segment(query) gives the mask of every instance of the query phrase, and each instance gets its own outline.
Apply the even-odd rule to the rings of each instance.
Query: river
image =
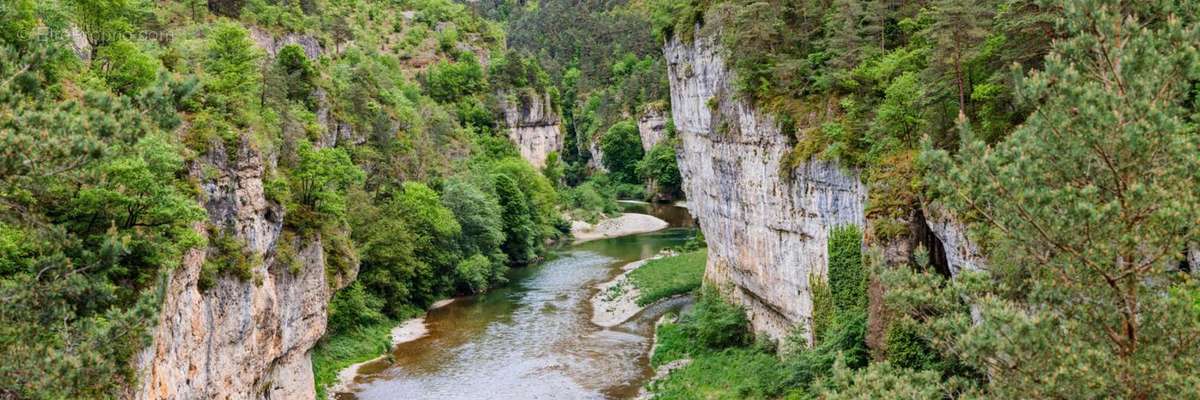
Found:
[[[338,393],[337,399],[617,399],[634,397],[652,373],[648,361],[655,319],[667,311],[681,307],[687,300],[670,301],[650,307],[620,326],[605,329],[592,324],[590,298],[596,292],[595,285],[619,275],[622,265],[655,255],[664,248],[680,245],[693,235],[694,227],[686,209],[674,206],[624,202],[627,211],[654,215],[670,223],[668,230],[570,245],[552,252],[548,260],[539,265],[513,270],[507,286],[482,295],[458,299],[450,304],[430,311],[425,318],[428,334],[416,340],[399,344],[392,352],[392,360],[369,364],[360,368],[354,393]]]

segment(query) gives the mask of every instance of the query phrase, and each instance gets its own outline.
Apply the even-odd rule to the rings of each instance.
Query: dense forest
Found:
[[[1193,274],[1200,231],[1200,4],[1186,1],[1036,0],[686,0],[574,1],[328,0],[0,0],[0,398],[126,398],[137,378],[137,355],[149,345],[171,274],[195,251],[205,255],[197,289],[204,293],[226,281],[261,282],[263,265],[298,272],[300,243],[317,239],[330,281],[347,280],[328,302],[328,327],[311,354],[319,394],[341,369],[387,350],[390,328],[446,297],[484,292],[505,283],[508,270],[536,263],[569,237],[571,220],[595,220],[619,212],[616,199],[678,199],[684,197],[663,45],[713,40],[736,77],[736,95],[773,117],[790,137],[789,167],[823,159],[860,172],[868,191],[866,226],[839,228],[830,234],[828,280],[813,284],[812,318],[778,344],[750,332],[744,310],[722,300],[718,288],[702,288],[693,311],[662,327],[651,363],[657,367],[686,358],[692,363],[648,387],[660,398],[1200,398],[1200,289]],[[962,217],[986,255],[989,268],[948,276],[933,267],[928,249],[920,248],[902,265],[885,264],[879,244],[906,234],[914,214],[938,207]],[[210,194],[245,169],[259,169],[268,211],[282,218],[280,238],[265,258],[225,220]],[[562,120],[563,146],[536,169],[506,136],[503,107],[545,94]],[[646,149],[639,134],[639,118],[655,113],[667,117],[665,139]],[[869,322],[882,314],[888,322],[879,345],[868,346]]]
[[[836,229],[829,243],[828,280],[812,287],[812,330],[800,329],[782,346],[754,341],[740,312],[707,295],[694,313],[659,333],[666,351],[655,354],[655,366],[690,357],[693,363],[651,388],[665,398],[1188,398],[1197,396],[1195,339],[1200,335],[1196,280],[1191,274],[1197,221],[1200,67],[1196,44],[1200,36],[1200,12],[1194,2],[1066,1],[683,1],[659,1],[651,13],[659,38],[685,42],[710,40],[721,46],[729,68],[736,72],[735,94],[776,118],[793,140],[792,165],[823,158],[860,170],[868,191],[866,230],[841,240]],[[963,217],[987,259],[982,271],[938,271],[929,249],[920,247],[904,263],[885,263],[882,244],[907,234],[914,213],[940,210]],[[886,322],[886,332],[872,332],[868,319]],[[868,347],[873,334],[882,339]]]
[[[536,62],[506,50],[503,27],[453,2],[437,0],[405,2],[81,1],[44,2],[5,0],[0,11],[0,76],[0,139],[3,156],[0,191],[0,320],[0,398],[119,398],[135,376],[133,357],[146,343],[169,276],[190,248],[209,248],[199,283],[202,292],[224,279],[262,282],[256,268],[265,261],[228,227],[211,224],[204,206],[206,188],[217,184],[224,165],[262,167],[265,196],[283,212],[283,238],[272,252],[272,263],[298,271],[296,238],[321,237],[329,276],[358,275],[354,282],[334,295],[329,306],[329,342],[316,349],[318,383],[350,359],[375,356],[379,337],[355,344],[360,332],[412,315],[444,296],[480,292],[504,282],[506,269],[537,261],[566,231],[558,194],[561,178],[545,175],[520,158],[499,127],[495,94],[503,89],[547,91],[545,74]],[[587,213],[612,212],[611,199],[594,192]]]

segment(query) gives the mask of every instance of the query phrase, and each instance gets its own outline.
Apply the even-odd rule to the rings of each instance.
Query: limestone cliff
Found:
[[[190,165],[191,175],[201,182],[203,204],[209,215],[208,224],[232,232],[252,257],[252,279],[245,280],[228,274],[219,275],[212,286],[202,290],[199,276],[206,259],[213,256],[214,249],[195,249],[189,252],[181,265],[171,275],[151,345],[138,356],[139,384],[134,397],[138,399],[227,399],[265,398],[313,399],[313,377],[308,352],[325,331],[328,300],[335,290],[353,277],[333,277],[326,273],[325,254],[320,236],[300,237],[283,233],[283,208],[265,198],[263,187],[265,158],[245,140],[237,149],[227,149],[216,140],[207,154]],[[294,250],[289,263],[279,256],[282,247]]]
[[[772,118],[736,96],[732,87],[733,79],[720,52],[711,39],[699,36],[690,44],[674,38],[665,47],[670,84],[672,116],[681,142],[679,165],[690,210],[697,218],[709,244],[706,279],[730,290],[729,297],[746,307],[754,328],[779,339],[799,323],[808,324],[812,312],[809,279],[826,275],[828,234],[833,227],[846,224],[863,225],[866,191],[857,174],[832,162],[809,161],[792,168],[785,167],[785,158],[792,148],[791,139],[783,134]]]
[[[151,344],[138,358],[139,379],[135,394],[136,399],[312,399],[315,395],[309,351],[325,332],[328,302],[334,291],[353,279],[354,270],[327,274],[325,243],[317,233],[301,237],[284,231],[284,208],[266,198],[263,176],[275,163],[273,155],[261,153],[245,136],[231,149],[224,141],[214,140],[204,156],[190,162],[190,174],[200,185],[202,202],[210,219],[196,228],[204,234],[216,229],[233,234],[251,260],[251,279],[219,273],[214,283],[205,288],[200,277],[206,260],[215,256],[216,248],[195,249],[187,253],[181,266],[171,274]],[[309,36],[290,34],[279,38],[254,28],[251,38],[272,58],[284,45],[299,44],[310,59],[319,57],[322,50],[317,40]],[[321,148],[335,145],[339,139],[354,140],[348,126],[332,120],[324,92],[317,89],[319,123],[330,128],[316,143]]]
[[[649,152],[653,146],[666,138],[667,132],[667,116],[664,110],[660,108],[651,106],[647,108],[637,122],[642,145],[644,151]]]
[[[505,127],[508,131],[508,136],[516,146],[522,157],[535,167],[540,168],[544,166],[547,156],[552,152],[562,152],[563,138],[559,117],[555,111],[551,96],[547,93],[522,92],[502,92],[497,95],[500,100],[500,107],[504,116]]]

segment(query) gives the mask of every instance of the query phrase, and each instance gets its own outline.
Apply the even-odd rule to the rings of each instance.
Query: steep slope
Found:
[[[201,182],[210,226],[231,227],[237,239],[244,242],[252,262],[252,279],[246,280],[222,274],[211,287],[202,288],[201,271],[207,259],[217,256],[214,249],[190,251],[179,269],[172,274],[151,346],[144,351],[139,360],[140,386],[135,397],[139,399],[210,398],[268,398],[313,399],[313,377],[308,352],[325,331],[329,296],[354,277],[327,273],[324,247],[319,233],[306,238],[283,234],[283,208],[265,198],[263,187],[264,156],[244,141],[238,149],[225,149],[218,141],[209,155],[192,163],[191,174],[199,179],[204,170],[218,171],[217,175]],[[282,260],[280,248],[295,249],[294,260]],[[228,161],[226,151],[236,151],[235,161]]]
[[[545,167],[547,156],[552,152],[561,152],[563,147],[563,137],[559,115],[555,112],[550,93],[516,90],[515,93],[498,93],[508,137],[516,145],[521,157],[537,168]]]
[[[707,280],[731,291],[727,295],[746,307],[754,328],[779,338],[811,318],[810,279],[820,279],[826,272],[828,232],[834,227],[847,224],[863,225],[866,190],[855,173],[833,162],[811,161],[790,169],[782,166],[792,146],[772,118],[734,95],[731,85],[732,77],[718,48],[709,38],[698,37],[690,44],[673,37],[664,47],[670,75],[672,114],[681,143],[679,164],[691,213],[698,218],[709,245]]]

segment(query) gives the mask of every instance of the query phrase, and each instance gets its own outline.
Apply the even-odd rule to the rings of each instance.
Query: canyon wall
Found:
[[[497,96],[500,100],[500,107],[503,112],[505,125],[510,139],[515,144],[521,156],[531,164],[539,169],[545,166],[547,156],[552,152],[562,153],[563,138],[559,115],[555,112],[553,102],[548,93],[523,93],[501,92]]]
[[[845,224],[863,225],[866,191],[857,173],[833,162],[809,161],[787,168],[785,158],[792,150],[792,140],[783,134],[773,119],[738,97],[732,88],[733,77],[713,40],[698,34],[691,44],[674,37],[665,47],[670,82],[672,115],[680,141],[679,165],[691,214],[697,218],[708,242],[707,280],[728,291],[729,297],[746,308],[754,329],[776,338],[783,337],[799,324],[809,324],[812,312],[809,278],[825,279],[827,260],[827,242],[830,229]]]
[[[335,265],[350,265],[349,271],[327,268],[326,247],[335,247],[315,232],[303,236],[284,231],[284,208],[266,197],[264,190],[264,174],[275,165],[274,155],[262,153],[245,134],[238,144],[213,139],[204,155],[190,162],[189,175],[199,183],[201,202],[208,214],[208,220],[194,228],[212,241],[214,231],[231,233],[250,263],[250,279],[219,272],[210,284],[202,277],[205,264],[222,255],[216,247],[189,250],[180,266],[171,272],[151,344],[137,358],[138,384],[132,397],[140,399],[313,399],[315,395],[310,350],[325,332],[328,302],[335,291],[354,279],[358,261],[352,259],[340,260]],[[284,45],[299,44],[310,58],[320,57],[322,47],[309,36],[288,35],[278,39],[255,28],[250,36],[272,58]],[[339,139],[361,142],[346,124],[332,120],[324,91],[317,90],[320,124],[329,128],[316,144],[320,147],[333,147]]]
[[[138,399],[284,399],[312,399],[315,395],[309,351],[325,331],[328,300],[335,290],[354,278],[327,273],[323,239],[316,233],[303,237],[284,233],[283,208],[265,197],[263,183],[265,166],[271,163],[245,139],[236,149],[227,149],[221,141],[214,141],[206,155],[190,163],[190,174],[200,182],[202,202],[209,215],[207,225],[233,233],[251,260],[251,279],[243,279],[227,273],[218,274],[215,282],[205,288],[201,276],[204,264],[217,255],[218,249],[193,249],[187,253],[181,266],[171,273],[158,323],[152,334],[152,343],[139,357],[139,385],[134,397]],[[290,249],[288,257],[281,257],[282,248]],[[202,222],[196,229],[208,233]]]
[[[642,145],[644,151],[649,152],[653,146],[666,138],[667,134],[667,115],[665,111],[656,107],[647,107],[645,111],[639,119],[637,123]]]

